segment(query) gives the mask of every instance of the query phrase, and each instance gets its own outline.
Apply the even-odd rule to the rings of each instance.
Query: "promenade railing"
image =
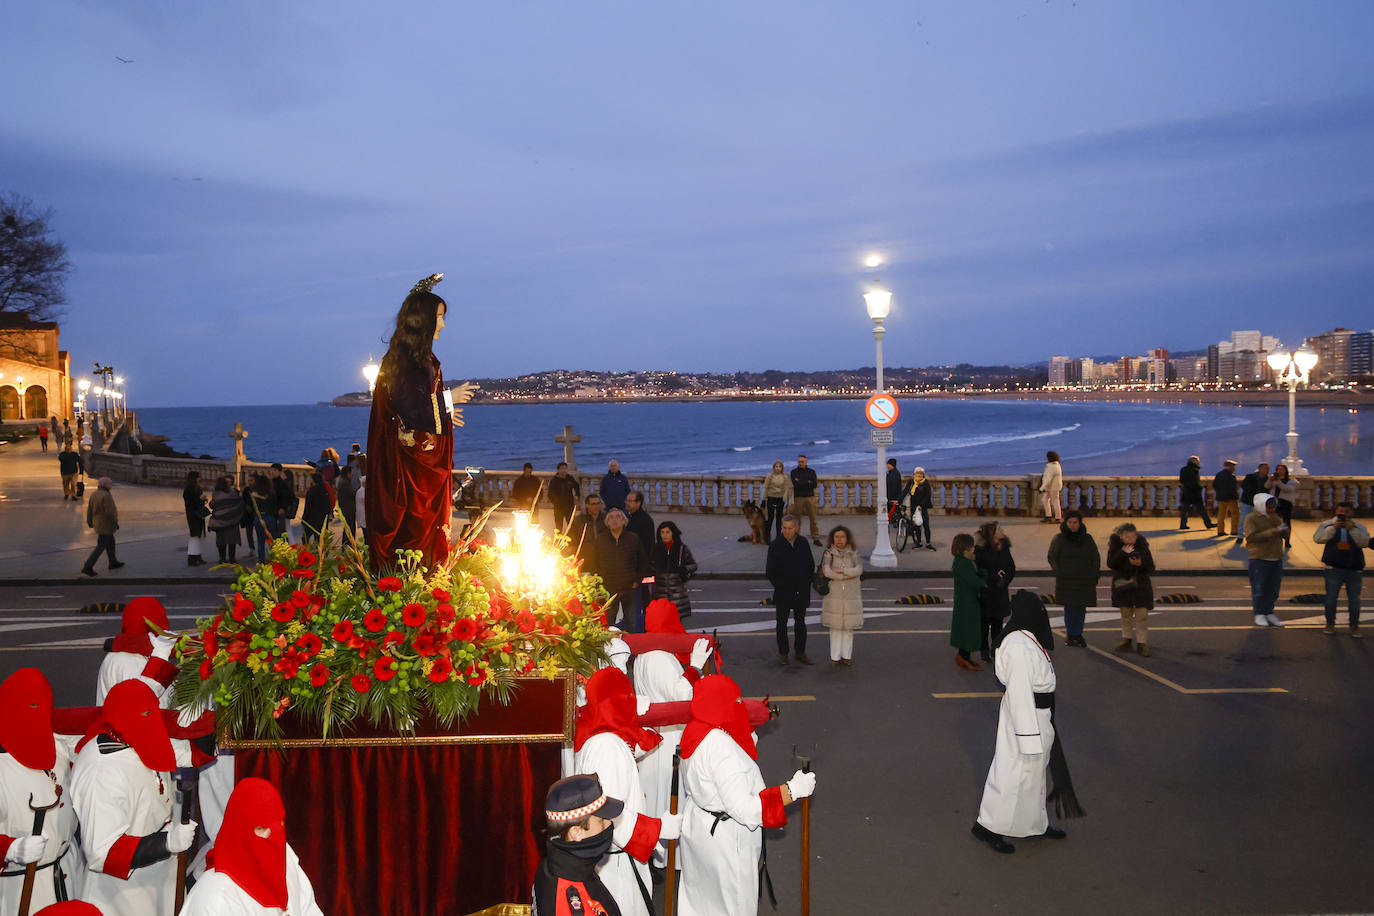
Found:
[[[763,505],[762,478],[754,476],[629,474],[632,485],[645,494],[647,508],[652,512],[722,514],[743,514],[745,502]],[[1083,476],[1065,476],[1060,504],[1107,516],[1152,516],[1178,513],[1181,491],[1174,476]],[[935,515],[1034,516],[1040,514],[1039,474],[1019,476],[930,476]],[[232,460],[176,459],[93,451],[89,458],[89,473],[125,482],[181,487],[189,470],[196,470],[207,489],[219,475],[230,474],[241,481],[268,470],[270,462],[243,461],[237,468]],[[1374,476],[1351,477],[1316,475],[1304,478],[1295,505],[1301,510],[1328,511],[1341,501],[1350,501],[1361,514],[1374,513]],[[874,478],[858,475],[827,475],[820,478],[818,492],[820,511],[825,514],[873,514],[877,487]],[[507,502],[519,471],[487,470],[477,490],[484,503]],[[291,475],[298,496],[309,487],[313,468],[303,464],[282,465]],[[577,474],[583,496],[599,489],[600,475]],[[1209,511],[1215,511],[1215,496],[1209,482],[1203,487]],[[455,471],[455,488],[467,478],[461,469]],[[547,491],[541,503],[548,506]]]

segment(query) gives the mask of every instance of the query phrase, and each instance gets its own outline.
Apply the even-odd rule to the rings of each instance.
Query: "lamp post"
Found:
[[[877,504],[875,508],[876,541],[869,561],[875,567],[896,568],[897,560],[891,546],[886,509],[889,496],[886,492],[886,448],[882,445],[877,445]],[[884,322],[890,311],[892,293],[875,282],[874,286],[864,295],[868,315],[874,324],[873,332],[876,349],[876,394],[884,394],[882,343],[885,332]]]
[[[19,419],[26,419],[24,396],[25,385],[23,376],[21,375],[16,377],[16,384],[18,395],[18,403]]]
[[[86,410],[86,400],[92,384],[87,378],[83,378],[78,381],[79,394],[78,398],[79,420],[78,424],[79,440],[79,445],[89,445],[89,421]]]
[[[375,394],[375,387],[380,368],[375,362],[369,360],[368,364],[363,367],[362,373],[368,384],[369,395]]]
[[[1308,385],[1311,370],[1318,363],[1318,355],[1305,344],[1294,353],[1281,349],[1270,352],[1267,358],[1268,365],[1277,374],[1276,383],[1288,388],[1289,418],[1289,430],[1285,437],[1288,445],[1288,454],[1284,462],[1292,476],[1300,476],[1307,473],[1297,452],[1298,436],[1296,429],[1295,394],[1298,384]]]

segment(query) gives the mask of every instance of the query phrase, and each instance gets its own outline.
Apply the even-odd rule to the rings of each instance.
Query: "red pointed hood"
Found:
[[[614,732],[628,744],[646,751],[658,745],[663,738],[652,730],[639,727],[636,696],[628,676],[616,667],[599,669],[587,682],[585,688],[587,703],[579,710],[573,750],[579,750],[588,739],[603,732]]]
[[[168,631],[170,627],[165,609],[155,597],[139,597],[133,599],[125,605],[122,617],[121,633],[113,640],[113,651],[124,652],[149,656],[153,650],[149,633]]]
[[[757,759],[757,748],[752,736],[748,712],[742,700],[740,689],[732,679],[724,675],[711,675],[702,678],[695,684],[691,706],[691,719],[685,727],[681,741],[681,756],[685,759],[690,757],[708,734],[718,728],[726,731],[752,759]]]
[[[138,680],[128,680],[116,684],[109,692],[97,718],[87,729],[85,735],[77,746],[78,753],[86,743],[101,733],[109,734],[133,748],[144,765],[155,771],[171,771],[176,769],[175,754],[155,694],[146,684]]]
[[[33,916],[101,916],[101,911],[92,904],[80,901],[69,901],[51,904],[36,912]]]
[[[0,746],[25,767],[38,770],[51,770],[56,762],[56,748],[53,730],[53,694],[50,684],[37,668],[20,668],[0,685]]]
[[[685,634],[686,632],[676,605],[667,599],[662,598],[651,601],[645,610],[645,632],[649,634]],[[690,653],[674,653],[676,659],[686,668],[690,663]]]
[[[262,907],[286,909],[288,902],[286,870],[287,864],[287,845],[284,820],[285,810],[277,789],[263,778],[248,777],[237,784],[226,806],[223,821],[212,850],[207,854],[207,865],[230,878]],[[260,837],[257,828],[267,828],[270,832],[267,837]]]

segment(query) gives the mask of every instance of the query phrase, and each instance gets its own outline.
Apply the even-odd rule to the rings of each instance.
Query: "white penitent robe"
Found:
[[[288,843],[286,873],[287,879],[288,905],[286,910],[264,907],[258,903],[229,877],[212,869],[206,872],[189,892],[179,916],[324,916],[316,901],[311,882],[300,867],[298,857]]]
[[[607,655],[607,661],[601,664],[600,668],[613,666],[629,676],[629,665],[632,655],[628,645],[617,636],[608,640],[604,647]],[[574,753],[571,744],[564,744],[561,753],[561,776],[565,778],[583,772],[575,768]],[[575,701],[578,711],[587,703],[584,684],[579,680],[575,689]]]
[[[616,902],[623,916],[650,916],[635,876],[637,870],[645,888],[652,894],[652,878],[647,864],[622,851],[628,847],[647,857],[657,840],[656,812],[646,825],[643,820],[645,801],[632,749],[619,735],[604,731],[588,739],[576,754],[574,772],[578,774],[596,774],[606,795],[624,802],[623,812],[613,821],[613,852],[604,858],[597,868],[598,875]],[[645,831],[651,831],[654,836],[648,837]]]
[[[159,699],[160,705],[164,708],[170,708],[171,696],[170,687],[142,674],[150,661],[148,657],[136,653],[120,652],[108,652],[102,661],[98,674],[95,705],[103,706],[106,696],[111,688],[122,681],[137,679],[148,685]]]
[[[1036,709],[1034,693],[1052,693],[1056,686],[1056,675],[1047,653],[1031,633],[1019,630],[1007,635],[996,652],[996,675],[1006,688],[999,709],[998,728],[994,757],[987,777],[977,820],[979,824],[994,833],[1010,837],[1038,836],[1044,833],[1048,825],[1046,802],[1047,786],[1046,773],[1054,735],[1050,709]]]
[[[107,754],[101,751],[99,738],[90,740],[77,756],[71,779],[72,804],[80,824],[81,845],[88,867],[82,899],[99,907],[105,916],[161,916],[172,912],[175,890],[176,860],[174,856],[149,866],[131,869],[125,879],[106,873],[107,857],[116,843],[126,836],[137,838],[161,831],[170,820],[175,786],[171,773],[150,771],[130,746]]]
[[[64,790],[57,806],[45,813],[42,833],[47,839],[43,857],[38,861],[30,913],[59,900],[55,885],[60,873],[65,876],[65,894],[73,900],[81,890],[84,867],[74,835],[78,823],[68,791],[71,748],[61,735],[56,740],[57,757],[52,771],[36,770],[24,766],[7,753],[0,753],[0,835],[12,838],[31,836],[35,815],[29,804],[46,805],[52,802],[56,785]],[[11,862],[5,864],[0,882],[0,914],[17,913],[24,879],[25,866]]]
[[[633,680],[636,694],[654,703],[691,701],[694,686],[684,675],[684,667],[673,654],[665,651],[652,651],[636,657]],[[684,726],[664,726],[657,729],[664,741],[638,761],[640,776],[646,800],[646,810],[657,814],[669,809],[673,756],[679,745]]]
[[[758,912],[759,886],[759,861],[763,842],[764,807],[761,795],[766,787],[757,763],[722,729],[711,731],[681,765],[681,783],[686,795],[680,841],[681,876],[677,913],[681,916],[749,916]],[[730,817],[716,822],[714,812],[723,812]]]

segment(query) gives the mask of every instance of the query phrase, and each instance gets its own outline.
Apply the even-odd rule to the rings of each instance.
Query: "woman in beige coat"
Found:
[[[770,543],[776,537],[780,537],[782,519],[794,497],[793,485],[782,461],[775,461],[768,475],[764,477],[763,488],[765,519],[765,540]]]
[[[862,627],[863,617],[861,586],[862,562],[854,545],[851,532],[844,526],[837,526],[830,531],[820,570],[830,584],[829,591],[822,600],[821,624],[830,630],[830,653],[832,666],[851,666],[854,631]]]
[[[1061,493],[1063,486],[1063,477],[1058,452],[1049,451],[1039,490],[1044,514],[1042,523],[1058,523],[1062,521]]]

